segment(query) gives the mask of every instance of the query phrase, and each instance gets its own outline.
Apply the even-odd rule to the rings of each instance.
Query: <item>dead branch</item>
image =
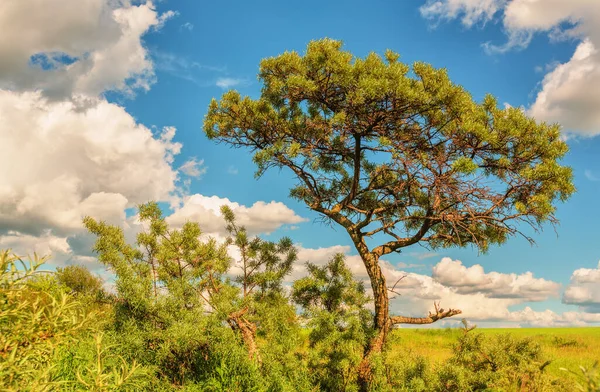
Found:
[[[402,324],[430,324],[444,318],[451,317],[458,314],[462,314],[462,311],[457,309],[451,309],[445,310],[439,307],[439,303],[434,302],[435,313],[429,312],[429,315],[426,317],[416,317],[394,316],[390,318],[391,325]]]

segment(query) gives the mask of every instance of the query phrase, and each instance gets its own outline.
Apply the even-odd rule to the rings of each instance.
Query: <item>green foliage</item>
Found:
[[[0,251],[0,388],[4,390],[47,390],[56,384],[51,376],[52,367],[50,363],[57,349],[72,342],[76,337],[88,329],[92,320],[92,315],[87,314],[79,302],[69,295],[56,289],[54,294],[36,288],[34,277],[40,273],[40,268],[46,259],[34,255],[34,259],[26,262],[8,250]]]
[[[63,268],[59,267],[56,270],[56,277],[59,283],[69,288],[72,293],[95,296],[99,296],[104,292],[102,279],[94,275],[85,267],[78,265],[71,265]]]
[[[79,341],[74,345],[62,347],[54,359],[55,365],[53,372],[55,378],[62,380],[61,390],[68,391],[131,391],[148,390],[151,380],[149,369],[143,367],[134,360],[130,362],[126,361],[123,357],[115,354],[118,342],[106,343],[107,338],[104,333],[98,332]]]
[[[536,227],[547,221],[554,222],[555,202],[567,199],[574,191],[571,169],[558,163],[568,150],[566,143],[560,139],[559,126],[536,122],[518,108],[499,108],[496,99],[489,95],[478,103],[460,86],[452,83],[446,71],[421,62],[408,65],[398,61],[399,55],[388,50],[383,58],[374,52],[361,59],[343,50],[341,41],[324,39],[310,42],[304,55],[293,51],[260,61],[259,79],[264,83],[260,98],[243,97],[234,90],[211,102],[203,125],[207,137],[253,151],[258,177],[271,167],[289,167],[299,180],[289,194],[359,237],[371,235],[359,230],[366,227],[391,239],[380,251],[390,252],[418,241],[426,241],[433,247],[473,245],[484,251],[492,244],[501,244],[520,230],[510,222],[528,223]]]
[[[292,381],[306,384],[302,372],[303,366],[294,354],[300,344],[298,323],[294,308],[287,298],[282,283],[297,257],[292,241],[288,238],[273,242],[249,236],[245,228],[238,225],[232,211],[224,206],[222,212],[230,238],[222,245],[211,239],[203,239],[199,223],[187,222],[180,228],[169,228],[157,204],[152,202],[139,206],[139,216],[146,229],[137,236],[136,244],[127,244],[122,229],[86,217],[83,224],[98,237],[94,248],[100,260],[116,274],[115,323],[112,333],[121,339],[115,351],[126,359],[154,369],[156,378],[167,385],[204,390],[250,390],[254,388],[276,390],[293,390]],[[234,270],[240,273],[232,279],[228,273],[234,262],[228,253],[228,246],[236,246],[241,260],[235,260]],[[267,368],[271,376],[263,377]]]
[[[208,313],[185,305],[161,289],[147,320],[137,318],[139,310],[130,311],[118,293],[112,302],[99,304],[92,313],[90,303],[81,302],[82,292],[71,294],[58,276],[40,274],[43,257],[25,262],[6,250],[0,254],[0,344],[0,389],[10,391],[139,391],[143,390],[162,391],[358,391],[357,368],[364,353],[364,347],[373,331],[371,317],[364,307],[368,300],[362,285],[354,280],[341,255],[336,255],[324,266],[308,265],[309,276],[294,282],[291,299],[302,308],[305,329],[298,324],[295,310],[281,289],[255,292],[261,300],[252,302],[252,320],[257,323],[257,339],[262,361],[251,359],[236,330],[229,327],[219,312]],[[373,381],[370,386],[371,391],[430,391],[434,392],[469,391],[598,391],[598,366],[581,367],[581,372],[568,371],[578,378],[576,383],[566,378],[559,378],[547,371],[550,365],[540,345],[529,338],[519,338],[509,334],[476,333],[466,322],[462,331],[421,331],[424,339],[434,339],[441,334],[455,341],[450,358],[434,362],[413,353],[395,356],[392,349],[372,357]],[[547,346],[565,350],[578,350],[579,346],[574,339],[547,337]],[[404,347],[400,334],[393,334],[387,346]],[[241,291],[239,282],[228,285],[224,277],[222,285]],[[106,313],[112,308],[115,313],[114,317]]]
[[[350,391],[357,390],[357,369],[364,355],[364,349],[372,332],[372,314],[364,307],[369,299],[362,284],[354,279],[352,273],[345,264],[343,254],[336,254],[326,265],[321,267],[310,263],[306,264],[310,275],[294,282],[292,297],[294,301],[302,307],[304,316],[310,329],[309,340],[310,349],[309,358],[309,367],[322,390],[335,391]]]

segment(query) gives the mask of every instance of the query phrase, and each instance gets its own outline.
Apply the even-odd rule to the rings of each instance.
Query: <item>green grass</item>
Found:
[[[541,345],[544,357],[552,361],[545,371],[558,377],[576,380],[576,375],[559,369],[564,368],[568,369],[577,374],[581,374],[580,366],[588,368],[592,367],[595,361],[600,361],[600,327],[586,327],[584,328],[501,328],[493,329],[477,328],[473,333],[479,332],[488,335],[504,334],[509,333],[516,337],[523,338],[529,338]],[[459,329],[418,329],[406,328],[393,330],[390,341],[391,345],[390,359],[411,356],[422,356],[428,359],[433,363],[439,363],[449,358],[452,354],[452,346],[463,332]]]

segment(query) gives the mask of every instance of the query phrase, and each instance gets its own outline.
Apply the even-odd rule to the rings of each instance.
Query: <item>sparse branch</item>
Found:
[[[430,324],[442,319],[456,315],[461,314],[463,311],[456,309],[451,309],[445,310],[439,307],[439,303],[434,302],[435,313],[429,312],[428,317],[414,317],[396,316],[390,317],[390,322],[392,325],[401,324]]]

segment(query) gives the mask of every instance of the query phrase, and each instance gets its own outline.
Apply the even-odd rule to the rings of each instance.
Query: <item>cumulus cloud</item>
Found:
[[[518,275],[513,273],[509,274],[494,272],[486,273],[481,265],[477,264],[470,267],[464,266],[461,261],[446,257],[433,267],[432,277],[441,284],[455,289],[458,294],[465,294],[480,293],[490,298],[519,298],[529,301],[543,301],[553,296],[558,296],[560,284],[540,278],[535,278],[531,272]]]
[[[596,269],[581,268],[574,271],[571,277],[570,282],[565,291],[563,297],[563,303],[577,305],[588,312],[597,313],[600,315],[600,261]]]
[[[422,16],[435,20],[461,18],[464,25],[469,27],[478,22],[485,22],[493,18],[495,14],[502,12],[502,22],[508,38],[504,44],[485,43],[484,48],[490,53],[502,53],[512,49],[523,49],[527,47],[535,33],[545,33],[553,40],[575,39],[580,41],[570,61],[552,67],[542,80],[541,87],[534,102],[528,112],[539,120],[553,123],[558,122],[563,126],[567,133],[584,136],[594,136],[600,134],[600,116],[597,109],[600,105],[600,8],[596,0],[471,0],[437,0],[427,2],[421,9]]]
[[[544,77],[541,88],[534,103],[529,109],[529,113],[535,117],[548,122],[559,122],[568,132],[588,136],[594,136],[600,134],[600,113],[598,109],[600,105],[600,54],[591,40],[587,39],[579,44],[573,56],[568,62],[559,65]]]
[[[155,137],[149,129],[135,121],[122,107],[100,100],[93,106],[82,112],[70,101],[50,101],[37,92],[14,92],[0,90],[0,114],[2,141],[0,145],[0,176],[3,180],[0,186],[0,233],[12,230],[30,234],[39,234],[48,228],[59,234],[80,228],[82,216],[89,215],[114,223],[125,219],[124,209],[149,200],[165,200],[175,188],[178,173],[172,167],[173,156],[179,153],[181,145],[172,141],[176,129],[168,127]]]
[[[245,227],[250,234],[269,233],[284,225],[301,223],[308,220],[299,216],[283,203],[272,201],[268,203],[259,201],[248,207],[217,196],[208,197],[199,194],[184,197],[182,205],[176,208],[172,215],[168,216],[166,220],[170,225],[181,226],[187,221],[194,221],[199,223],[204,232],[225,234],[225,223],[220,211],[220,206],[227,205],[234,211],[238,224]]]
[[[41,89],[48,97],[63,98],[77,95],[96,96],[108,90],[116,90],[130,94],[136,89],[148,90],[154,79],[153,65],[146,49],[142,44],[142,36],[152,29],[159,29],[174,13],[170,11],[159,15],[150,1],[134,6],[128,1],[96,0],[21,0],[5,3],[0,9],[0,23],[3,27],[0,39],[0,88],[19,90]]]

